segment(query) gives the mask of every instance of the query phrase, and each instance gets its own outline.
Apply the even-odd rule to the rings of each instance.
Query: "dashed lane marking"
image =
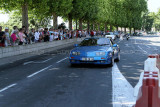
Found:
[[[57,64],[69,58],[67,57],[63,59],[55,63],[57,63]]]
[[[29,78],[30,78],[46,70],[50,68],[52,65],[49,66],[43,69],[32,74],[26,77]]]
[[[17,86],[16,82],[15,84],[12,84],[0,90],[0,93],[5,91],[6,90],[15,86],[16,84]]]
[[[36,62],[32,61],[26,62],[22,65],[26,65],[32,63],[44,63],[53,59],[54,58],[50,58],[41,62]]]
[[[152,48],[150,46],[146,45],[144,45],[148,48]]]
[[[29,78],[30,78],[46,70],[53,66],[54,65],[51,65],[47,67],[36,72],[26,77]],[[58,61],[58,62],[55,63],[58,64],[67,59],[69,58],[67,57],[63,59]]]

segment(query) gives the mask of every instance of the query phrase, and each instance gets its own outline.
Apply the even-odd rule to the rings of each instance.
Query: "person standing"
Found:
[[[2,31],[2,26],[0,26],[0,47],[5,47],[5,32]]]
[[[54,37],[54,33],[52,28],[50,28],[49,33],[50,34],[49,41],[52,42]]]
[[[35,35],[35,43],[38,43],[39,41],[40,34],[38,30],[36,30]]]
[[[15,43],[17,39],[18,39],[16,35],[17,35],[17,31],[16,30],[12,33],[11,37],[12,43],[11,41],[12,44],[10,45],[15,46]]]
[[[29,37],[31,45],[33,42],[34,44],[35,36],[34,38],[35,33],[35,29],[32,28],[30,34],[29,32]]]
[[[94,37],[94,34],[93,29],[90,34],[91,34],[91,37]]]
[[[7,26],[5,29],[5,38],[6,36],[5,45],[6,47],[10,45],[11,45],[9,32],[9,28]]]
[[[45,28],[43,32],[44,42],[48,42],[49,40],[49,35],[48,28]]]
[[[26,35],[25,37],[24,30],[25,29],[20,28],[19,32],[18,36],[19,34],[19,40],[20,38],[19,45],[23,45],[23,44],[25,41]]]
[[[39,42],[41,42],[43,39],[43,29],[41,28],[39,32],[40,34],[39,38]]]

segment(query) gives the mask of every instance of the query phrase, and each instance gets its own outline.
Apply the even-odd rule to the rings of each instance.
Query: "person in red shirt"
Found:
[[[93,29],[90,34],[91,34],[91,37],[94,37],[94,34]]]
[[[79,32],[79,30],[77,30],[76,33],[76,38],[78,38]]]

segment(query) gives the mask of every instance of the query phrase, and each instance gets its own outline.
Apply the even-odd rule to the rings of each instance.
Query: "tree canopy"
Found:
[[[41,22],[44,20],[53,18],[53,23],[55,30],[58,26],[57,25],[57,17],[60,16],[64,17],[68,19],[70,23],[70,29],[72,29],[72,20],[79,20],[79,27],[82,31],[82,24],[87,22],[89,30],[89,27],[90,23],[94,24],[111,25],[110,29],[112,26],[119,27],[129,28],[140,29],[143,25],[143,15],[147,10],[147,1],[145,0],[13,0],[0,0],[1,4],[0,5],[1,9],[2,9],[7,12],[15,11],[19,10],[19,11],[22,15],[22,25],[28,25],[28,18],[31,23],[36,26],[39,26],[39,24],[36,24]],[[158,22],[159,24],[158,17],[155,23],[155,26],[158,27]]]

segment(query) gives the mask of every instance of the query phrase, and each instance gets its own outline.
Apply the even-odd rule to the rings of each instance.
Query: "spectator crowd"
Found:
[[[0,47],[6,47],[10,46],[23,45],[36,43],[45,42],[50,42],[60,40],[76,38],[86,37],[86,36],[90,35],[91,37],[99,35],[103,35],[103,32],[99,31],[92,31],[88,32],[87,30],[74,30],[62,29],[44,28],[36,29],[32,28],[29,30],[24,26],[22,26],[19,30],[17,26],[14,26],[12,31],[9,34],[9,29],[7,26],[3,32],[2,30],[2,26],[0,26]]]

